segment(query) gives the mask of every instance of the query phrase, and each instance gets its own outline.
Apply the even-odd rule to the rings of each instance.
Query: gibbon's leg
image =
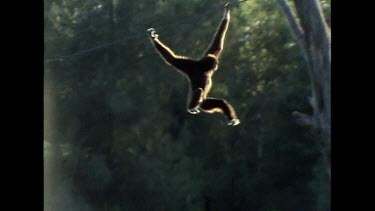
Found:
[[[205,112],[212,113],[218,112],[222,113],[226,116],[229,121],[227,124],[229,125],[233,125],[234,126],[239,124],[240,123],[239,119],[238,119],[234,109],[226,100],[222,99],[211,98],[207,98],[200,104],[200,108],[204,110]]]
[[[198,109],[199,105],[207,98],[207,95],[210,91],[212,86],[212,82],[211,78],[207,78],[205,82],[205,85],[201,87],[198,87],[192,88],[190,102],[189,101],[188,111],[189,113],[196,114],[200,112]]]
[[[203,101],[203,95],[204,93],[202,88],[199,88],[192,90],[192,93],[190,101],[188,106],[188,110],[187,111],[192,114],[198,114],[200,111],[198,109],[199,104]]]
[[[218,60],[220,56],[224,46],[224,41],[226,33],[227,32],[230,20],[230,14],[229,7],[229,3],[228,3],[226,4],[225,5],[225,9],[224,16],[215,34],[210,46],[209,47],[205,54],[206,55],[211,54],[215,55]]]

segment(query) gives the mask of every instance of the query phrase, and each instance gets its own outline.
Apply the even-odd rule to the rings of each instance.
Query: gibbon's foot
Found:
[[[231,120],[226,124],[230,126],[235,126],[239,124],[240,124],[240,120],[238,119],[233,119]]]
[[[149,33],[150,37],[155,39],[156,37],[157,39],[158,35],[155,30],[154,28],[150,28],[146,31]]]
[[[192,114],[197,114],[201,112],[197,109],[199,108],[191,108],[187,110],[188,112]]]

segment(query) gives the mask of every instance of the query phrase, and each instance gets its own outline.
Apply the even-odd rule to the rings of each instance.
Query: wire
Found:
[[[89,24],[89,26],[88,26],[81,30],[76,31],[74,34],[70,35],[71,36],[73,37],[78,35],[84,32],[88,31],[92,29]],[[129,19],[130,14],[127,15],[119,18],[117,18],[116,23],[117,24]],[[53,37],[49,37],[45,39],[52,40],[56,40],[60,39],[65,38],[63,34],[61,34]],[[144,18],[145,19],[151,19],[158,15],[159,14],[154,14]],[[100,26],[105,25],[107,24],[105,23],[103,23],[99,25]],[[98,27],[98,26],[97,24],[96,27]]]
[[[114,41],[105,43],[97,46],[81,50],[70,54],[62,55],[44,59],[45,64],[46,63],[55,62],[62,62],[69,58],[81,55],[92,52],[99,49],[104,48],[132,39],[140,37],[145,35],[145,32],[140,32],[138,33],[132,34],[119,39]],[[214,11],[216,12],[216,10],[206,10],[206,12],[198,16],[194,16],[193,18],[186,22],[184,21],[188,18],[184,18],[178,21],[173,22],[169,24],[165,24],[164,26],[158,27],[158,29],[162,29],[172,25],[184,23],[191,23],[196,20],[200,19],[201,17],[205,16]],[[242,0],[230,4],[239,4],[247,1],[249,0]],[[75,33],[74,36],[78,34],[88,30],[89,29],[85,29]],[[146,19],[154,17],[157,15],[153,15],[148,17]],[[219,7],[220,6],[216,6],[212,8]],[[126,17],[122,18],[120,19],[126,19],[124,18]]]
[[[52,58],[45,59],[45,62],[61,61],[69,57],[71,57],[86,53],[102,48],[110,46],[124,41],[135,37],[139,35],[131,35],[115,41],[107,43],[91,48],[79,51],[71,54],[60,56],[59,56]]]
[[[243,3],[249,0],[238,0],[237,2],[231,3],[230,4],[234,5]]]
[[[140,36],[144,36],[146,32],[140,32],[130,35],[126,36],[120,39],[110,42],[99,45],[95,47],[90,48],[78,51],[77,52],[65,55],[57,56],[51,58],[47,58],[43,61],[47,63],[51,62],[62,61],[63,61],[68,58],[76,56],[87,53],[103,48],[126,41],[130,39],[138,38]],[[186,18],[169,24],[166,24],[163,26],[157,28],[160,29],[166,28],[171,25],[180,24],[185,22],[185,23],[189,23],[206,15],[213,11],[207,11],[207,12],[193,18],[193,21],[188,21],[186,22]]]

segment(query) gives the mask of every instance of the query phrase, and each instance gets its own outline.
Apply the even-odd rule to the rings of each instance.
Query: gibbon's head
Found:
[[[212,54],[209,54],[205,56],[202,60],[202,63],[203,61],[207,69],[209,69],[216,70],[218,66],[218,61],[216,56]]]

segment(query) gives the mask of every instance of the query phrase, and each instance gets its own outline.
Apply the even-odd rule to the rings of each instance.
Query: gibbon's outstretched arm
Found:
[[[167,46],[158,39],[158,34],[156,34],[155,28],[151,28],[147,30],[148,32],[153,45],[157,51],[159,53],[166,63],[182,71],[183,72],[188,74],[189,67],[192,66],[193,61],[190,59],[186,57],[177,55]]]
[[[166,62],[172,65],[174,64],[177,57],[171,49],[161,42],[159,41],[158,36],[156,33],[155,29],[151,28],[147,30],[148,31],[153,44],[157,51],[159,52]]]
[[[226,3],[225,6],[225,10],[223,18],[213,38],[209,47],[205,53],[204,55],[212,54],[216,56],[216,57],[218,60],[220,56],[224,47],[224,41],[226,33],[228,29],[230,20],[230,16],[229,3]]]

